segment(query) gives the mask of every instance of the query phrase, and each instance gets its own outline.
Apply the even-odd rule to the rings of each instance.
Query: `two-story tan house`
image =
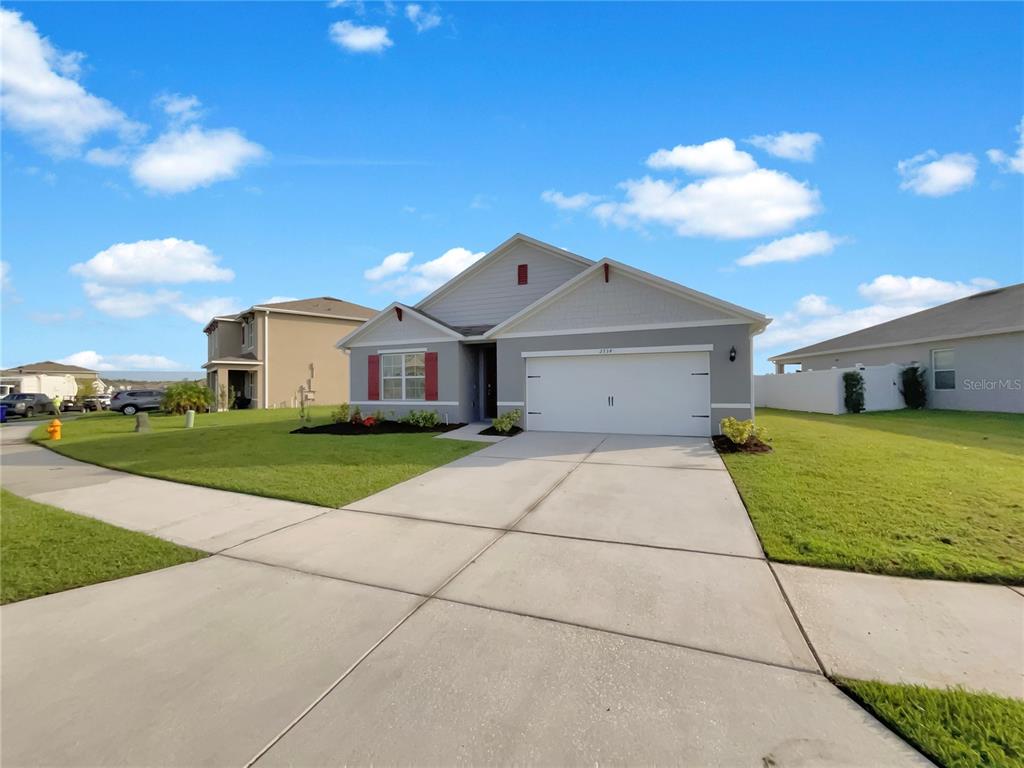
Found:
[[[376,314],[377,310],[330,297],[321,297],[301,300],[255,305],[235,315],[214,317],[204,328],[207,338],[207,384],[215,394],[218,409],[229,408],[234,402],[240,407],[260,408],[295,407],[301,403],[303,392],[310,393],[310,399],[321,404],[333,404],[349,401],[349,382],[348,357],[339,353],[335,346],[338,340],[350,333]]]

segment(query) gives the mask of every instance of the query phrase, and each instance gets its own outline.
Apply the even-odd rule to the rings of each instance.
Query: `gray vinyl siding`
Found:
[[[718,423],[724,417],[750,418],[752,398],[751,330],[749,325],[731,324],[730,325],[600,333],[590,333],[514,338],[499,338],[497,342],[498,402],[523,402],[525,397],[525,362],[522,352],[710,344],[715,348],[709,353],[711,403],[747,404],[741,408],[712,408],[712,434],[718,433]],[[729,350],[736,347],[736,361],[729,362]],[[500,414],[512,410],[517,406],[499,406]]]
[[[518,243],[508,251],[453,288],[419,307],[425,312],[452,326],[496,325],[553,290],[585,269],[585,265],[544,252],[526,243]],[[528,265],[528,283],[522,286],[517,284],[517,267],[520,263]]]
[[[807,370],[824,370],[836,367],[848,367],[858,364],[869,366],[893,363],[908,365],[914,363],[928,369],[929,408],[1023,413],[1024,406],[1024,333],[1008,333],[904,346],[809,356],[802,359],[802,367]],[[952,348],[955,360],[956,390],[935,390],[932,372],[931,351]]]
[[[354,347],[350,353],[350,383],[351,401],[361,403],[368,398],[368,357],[372,354],[385,353],[392,349],[423,348],[438,354],[438,402],[455,402],[459,405],[439,405],[433,401],[407,401],[402,404],[393,404],[389,401],[359,405],[364,414],[379,410],[389,416],[393,413],[397,418],[413,410],[433,410],[451,423],[468,421],[469,408],[464,396],[466,375],[465,370],[466,363],[465,352],[461,343],[455,340],[448,342],[420,344],[415,342],[408,342],[400,344],[383,344],[378,347]]]

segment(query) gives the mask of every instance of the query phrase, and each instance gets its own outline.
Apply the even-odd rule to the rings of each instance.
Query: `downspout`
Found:
[[[270,311],[265,309],[264,324],[263,343],[264,351],[263,349],[264,397],[264,401],[263,405],[264,409],[269,408],[269,319]]]

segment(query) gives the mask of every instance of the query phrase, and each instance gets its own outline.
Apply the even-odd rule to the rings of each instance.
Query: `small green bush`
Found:
[[[926,370],[917,366],[909,366],[901,371],[901,393],[908,408],[915,409],[923,409],[927,403],[927,397]]]
[[[204,384],[188,381],[183,381],[167,387],[162,402],[162,408],[169,413],[182,414],[189,410],[203,411],[213,405],[215,399],[212,391]]]
[[[509,433],[518,423],[522,415],[520,409],[514,409],[493,419],[492,424],[495,430],[500,433],[505,434]]]
[[[436,411],[426,410],[413,410],[401,417],[400,421],[424,428],[436,427],[442,421]]]
[[[752,439],[756,439],[767,444],[771,439],[766,428],[762,426],[756,426],[752,420],[739,420],[733,417],[727,417],[721,421],[720,427],[723,434],[732,442],[737,445],[745,445]]]
[[[854,413],[859,413],[863,411],[865,407],[865,399],[864,380],[862,374],[858,371],[851,371],[843,373],[844,399],[844,406],[847,412]]]
[[[333,423],[344,423],[349,421],[350,417],[350,405],[347,403],[342,403],[335,409],[331,411],[330,416]]]

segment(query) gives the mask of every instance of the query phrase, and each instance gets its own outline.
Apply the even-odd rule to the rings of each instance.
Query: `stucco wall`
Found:
[[[384,344],[373,347],[356,347],[351,349],[348,357],[351,376],[350,394],[352,403],[359,405],[364,414],[378,410],[400,416],[412,410],[434,410],[450,422],[465,422],[470,420],[470,407],[463,395],[466,384],[466,374],[464,370],[467,363],[466,353],[459,341],[421,344],[414,343],[398,344]],[[368,355],[386,353],[392,350],[409,350],[413,349],[438,352],[438,401],[368,401]]]
[[[1011,333],[932,343],[808,357],[802,360],[803,368],[807,370],[820,370],[835,367],[848,367],[856,364],[879,365],[892,362],[907,365],[915,362],[928,369],[929,407],[937,408],[981,411],[1024,412],[1024,333]],[[931,352],[938,349],[953,349],[955,357],[956,390],[935,390],[931,369]]]
[[[272,312],[269,316],[269,395],[268,404],[272,407],[291,407],[298,404],[298,390],[300,386],[307,386],[311,377],[316,404],[335,404],[349,400],[348,358],[335,347],[337,341],[358,326],[358,322]],[[259,355],[263,350],[263,317],[261,312],[257,316]],[[263,382],[261,373],[260,389],[262,394]]]
[[[216,327],[208,335],[208,351],[207,360],[212,360],[227,356],[238,356],[241,352],[241,323],[226,321],[218,321]]]
[[[713,432],[717,432],[718,421],[727,416],[750,418],[752,414],[751,372],[752,368],[750,326],[732,325],[565,335],[497,339],[498,383],[498,403],[520,403],[524,401],[525,377],[525,363],[522,352],[587,349],[609,349],[629,347],[711,344],[715,348],[709,353],[710,369],[711,404],[732,404],[733,407],[712,407]],[[499,412],[503,413],[521,406],[513,405],[499,405]],[[729,351],[735,345],[737,355],[734,362],[729,362]]]

